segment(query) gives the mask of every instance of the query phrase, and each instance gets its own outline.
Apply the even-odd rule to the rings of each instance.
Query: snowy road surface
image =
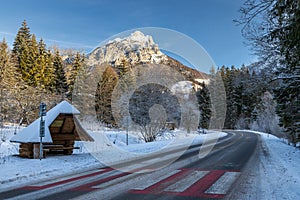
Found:
[[[29,184],[23,187],[0,193],[1,199],[101,199],[123,199],[148,199],[214,199],[225,198],[227,194],[231,195],[236,185],[235,183],[243,173],[243,168],[251,156],[257,146],[258,136],[252,133],[229,131],[229,134],[218,142],[208,156],[199,160],[199,150],[200,146],[196,145],[192,146],[178,159],[174,162],[165,166],[168,161],[173,158],[177,151],[173,150],[156,156],[146,157],[136,160],[132,160],[126,163],[120,164],[119,169],[123,167],[130,168],[130,172],[108,168],[98,168],[77,174],[70,175],[53,180],[50,179],[42,182]],[[137,173],[141,171],[145,173]]]

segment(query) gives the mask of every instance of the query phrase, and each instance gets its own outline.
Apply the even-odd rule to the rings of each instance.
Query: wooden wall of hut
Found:
[[[19,146],[19,156],[22,157],[33,158],[34,155],[33,150],[33,144],[31,143],[21,143]]]
[[[45,145],[45,148],[49,148],[49,152],[52,153],[62,153],[66,155],[69,155],[73,153],[74,145],[76,137],[75,133],[76,129],[76,128],[72,114],[60,114],[53,122],[49,127],[51,136],[53,141],[53,144]]]

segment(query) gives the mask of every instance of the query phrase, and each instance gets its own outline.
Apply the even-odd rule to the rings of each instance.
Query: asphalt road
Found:
[[[178,200],[187,199],[220,199],[225,198],[228,193],[234,191],[234,183],[243,172],[243,168],[251,156],[257,145],[258,136],[251,133],[232,131],[226,131],[228,135],[218,141],[212,150],[206,157],[199,159],[199,145],[189,147],[182,156],[170,164],[178,152],[176,149],[125,163],[119,165],[117,169],[132,167],[132,171],[130,172],[108,168],[101,168],[53,180],[49,180],[8,191],[0,193],[0,199],[93,199],[108,200],[106,199],[123,200],[148,200],[159,199],[163,200],[174,199]],[[136,173],[146,169],[150,172]]]

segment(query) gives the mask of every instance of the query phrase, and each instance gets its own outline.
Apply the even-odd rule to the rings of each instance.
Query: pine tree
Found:
[[[6,42],[4,38],[2,42],[0,42],[0,80],[1,84],[0,87],[4,88],[7,90],[14,90],[12,89],[17,88],[21,85],[17,83],[21,82],[20,77],[19,70],[18,70],[14,62],[13,61],[11,51],[10,51]]]
[[[114,119],[112,114],[111,103],[112,95],[114,88],[118,82],[118,76],[117,74],[111,66],[107,66],[101,78],[101,80],[98,84],[95,96],[95,107],[98,119],[100,121],[107,124],[115,124]]]
[[[37,67],[38,70],[37,71],[35,74],[35,85],[38,85],[41,89],[45,89],[45,78],[46,74],[45,74],[47,62],[46,60],[47,54],[46,45],[41,38],[38,44],[38,46]]]
[[[5,40],[3,38],[3,40],[0,44],[0,126],[2,126],[2,123],[5,117],[7,111],[6,111],[4,107],[6,103],[7,95],[6,97],[7,91],[7,81],[6,83],[7,74],[9,67],[9,57],[8,46]]]
[[[300,103],[299,82],[300,78],[290,78],[288,77],[283,79],[279,87],[275,88],[274,91],[277,102],[277,113],[280,117],[279,125],[283,127],[284,127],[290,142],[294,144],[300,139],[296,137],[299,135],[300,127],[300,112],[299,114],[300,107]],[[299,71],[298,74],[300,74]],[[290,75],[293,76],[295,75]]]
[[[212,67],[210,71],[209,77],[209,81],[210,81],[208,86],[211,99],[211,121],[214,123],[210,123],[210,128],[215,129],[220,129],[224,127],[224,118],[227,118],[223,115],[226,113],[226,94],[223,81],[222,80],[221,72],[220,71],[216,71],[214,67]]]
[[[208,129],[211,116],[211,109],[210,102],[209,91],[205,83],[200,83],[200,85],[201,89],[196,92],[197,97],[199,106],[200,114],[201,118],[200,116],[199,126],[200,128],[204,128]]]
[[[136,86],[136,81],[134,76],[130,68],[130,65],[126,60],[122,60],[120,66],[118,66],[119,82],[119,86],[122,91],[125,92],[131,89]]]
[[[30,85],[34,84],[33,83],[32,70],[32,63],[29,58],[30,58],[30,47],[26,45],[26,46],[23,47],[21,53],[20,51],[20,55],[18,59],[20,61],[16,64],[18,64],[22,74],[23,80],[25,81]]]
[[[295,144],[298,141],[300,141],[300,111],[300,94],[299,90],[300,74],[300,5],[300,1],[284,1],[282,0],[277,2],[275,9],[274,9],[278,17],[279,24],[281,29],[274,32],[273,39],[279,39],[280,43],[280,51],[283,58],[281,61],[281,67],[278,69],[277,74],[280,80],[280,86],[275,89],[275,97],[277,101],[277,112],[280,117],[280,125],[284,127],[289,138],[291,142]]]
[[[36,69],[39,69],[34,72],[35,81],[35,85],[37,85],[42,89],[52,92],[54,89],[54,73],[52,55],[50,51],[48,49],[47,51],[46,45],[42,39],[41,39],[38,44],[38,49],[37,64]]]
[[[224,85],[226,93],[226,103],[227,105],[226,114],[224,127],[229,129],[233,129],[236,122],[237,122],[239,113],[238,112],[238,104],[239,98],[238,98],[235,84],[236,70],[234,66],[232,66],[230,70],[228,67],[223,66],[220,71]]]
[[[130,67],[128,62],[124,59],[120,62],[122,63],[116,68],[118,68],[118,72],[120,78],[121,77],[128,73],[130,71]]]
[[[9,61],[8,45],[7,44],[4,38],[3,40],[0,44],[0,82],[2,87],[3,85],[3,83],[5,75]]]
[[[73,91],[75,82],[81,67],[83,66],[84,62],[84,55],[82,55],[78,52],[77,52],[72,63],[71,73],[70,74],[68,78],[69,95],[71,95]]]
[[[39,85],[38,82],[38,77],[40,72],[39,57],[39,47],[36,38],[34,34],[32,34],[31,41],[29,48],[28,59],[25,60],[28,60],[27,66],[28,68],[28,79],[30,80],[29,85],[33,86],[35,87]]]
[[[51,108],[50,102],[54,102],[56,98],[51,92],[49,88],[50,84],[50,80],[52,80],[53,72],[51,72],[52,61],[51,54],[47,51],[46,46],[42,40],[38,43],[37,43],[35,35],[31,34],[26,22],[24,21],[16,36],[13,47],[13,56],[11,60],[13,60],[14,64],[17,68],[17,72],[21,73],[21,78],[17,84],[19,86],[18,90],[11,95],[15,103],[16,107],[14,110],[18,118],[23,118],[26,123],[29,123],[37,117],[37,105],[42,101],[46,102]]]
[[[91,99],[91,95],[95,96],[95,91],[97,90],[97,86],[99,82],[99,77],[101,77],[100,73],[104,70],[102,67],[98,66],[94,66],[93,70],[89,70],[91,68],[84,63],[83,64],[80,69],[76,78],[76,86],[73,90],[71,96],[73,104],[79,108],[81,113],[81,117],[88,117],[95,114],[95,99]]]
[[[251,99],[252,93],[248,87],[250,87],[249,81],[250,79],[249,69],[244,66],[243,66],[239,69],[235,69],[235,73],[234,86],[235,90],[234,97],[234,102],[236,102],[237,114],[237,119],[234,125],[234,128],[243,129],[247,129],[249,128],[251,115],[253,108],[254,108],[251,103],[253,99],[252,97]]]
[[[30,75],[31,66],[30,68],[31,62],[30,57],[31,51],[30,47],[32,42],[32,35],[30,34],[30,30],[25,20],[24,20],[17,34],[13,45],[13,49],[12,51],[16,59],[15,59],[21,71],[24,80],[25,80],[30,83],[31,73]]]
[[[46,62],[46,67],[45,74],[46,76],[45,83],[47,90],[49,90],[51,92],[55,92],[55,70],[53,64],[53,56],[50,50],[47,51]]]
[[[55,90],[56,94],[57,94],[63,97],[66,93],[68,89],[67,81],[64,69],[63,68],[63,62],[58,50],[56,50],[54,54],[53,60],[54,74],[55,77],[54,78]]]
[[[22,25],[18,31],[18,32],[15,39],[13,46],[13,50],[12,51],[18,59],[19,57],[20,59],[20,55],[22,51],[23,51],[25,46],[29,46],[29,45],[31,38],[30,29],[27,25],[27,23],[25,19],[22,24]]]
[[[23,84],[21,75],[15,63],[13,60],[11,53],[8,48],[8,46],[5,40],[3,40],[0,44],[0,104],[1,102],[0,109],[1,121],[4,120],[8,121],[12,119],[17,119],[18,117],[18,111],[17,107],[16,96],[19,95],[20,88],[23,87]]]

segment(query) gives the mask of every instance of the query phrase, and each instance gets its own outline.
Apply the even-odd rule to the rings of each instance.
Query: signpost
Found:
[[[46,104],[42,102],[40,105],[40,110],[39,115],[41,119],[40,120],[40,154],[39,152],[40,161],[43,157],[43,150],[42,139],[45,135],[45,119],[42,118],[45,116],[46,116]]]
[[[128,147],[128,131],[130,130],[128,130],[131,123],[130,120],[131,120],[130,116],[125,116],[123,119],[123,125],[127,126],[126,127],[126,144]]]

